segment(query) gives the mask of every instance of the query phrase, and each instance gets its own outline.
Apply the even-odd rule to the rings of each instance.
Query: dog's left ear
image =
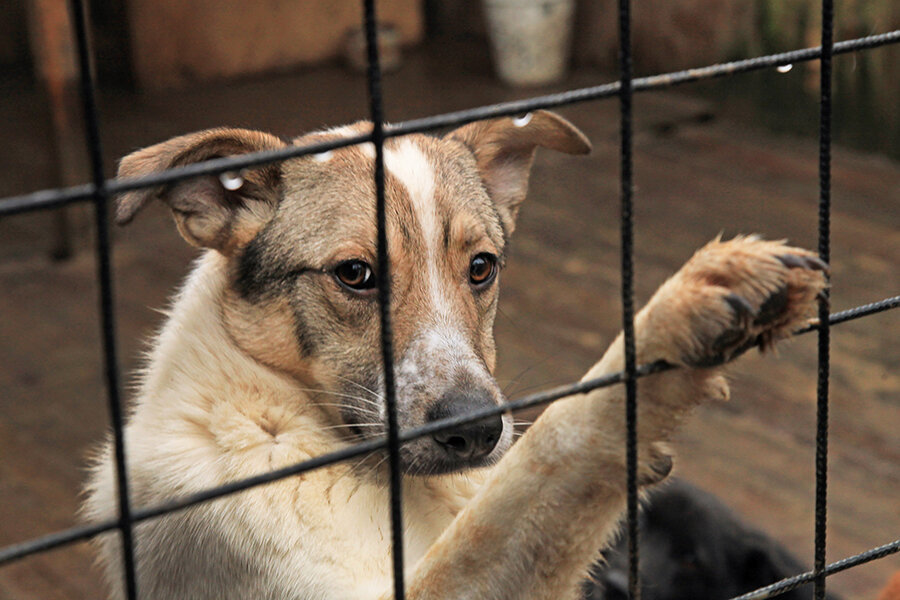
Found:
[[[502,118],[471,123],[448,133],[448,137],[461,141],[474,153],[480,174],[488,191],[499,210],[505,230],[509,233],[513,231],[518,210],[527,193],[528,179],[536,148],[540,146],[571,154],[588,154],[592,148],[586,136],[573,125],[555,113],[540,110],[517,118]]]
[[[280,194],[280,168],[276,163],[248,170],[239,177],[202,176],[160,187],[126,192],[119,199],[116,212],[116,222],[121,225],[126,224],[152,199],[161,199],[171,209],[180,233],[191,245],[214,249],[227,255],[250,241],[274,213]],[[285,142],[270,134],[251,130],[222,128],[208,130],[177,137],[135,152],[122,159],[118,172],[119,178],[137,178],[210,159],[285,147]]]

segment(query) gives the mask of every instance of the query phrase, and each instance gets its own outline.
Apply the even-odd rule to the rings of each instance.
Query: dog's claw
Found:
[[[827,273],[829,269],[826,263],[816,256],[812,256],[789,254],[775,256],[784,266],[792,269],[796,268],[822,271]]]
[[[830,270],[828,264],[823,261],[823,260],[816,256],[807,257],[808,268],[815,270],[819,270],[824,272],[828,274]]]
[[[776,259],[780,261],[783,265],[789,268],[805,268],[805,262],[800,256],[791,254],[777,255]]]

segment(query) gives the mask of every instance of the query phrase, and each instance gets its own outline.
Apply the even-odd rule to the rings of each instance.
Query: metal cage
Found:
[[[119,517],[115,520],[67,529],[0,549],[0,566],[49,550],[115,530],[121,532],[125,586],[128,600],[139,599],[135,573],[133,528],[136,523],[256,486],[387,448],[391,469],[391,509],[395,599],[404,598],[399,457],[399,445],[414,439],[495,414],[549,403],[557,399],[605,386],[623,384],[626,388],[629,590],[630,598],[639,598],[638,574],[636,392],[638,378],[673,367],[635,364],[634,331],[632,184],[632,95],[638,92],[808,61],[820,60],[819,255],[827,262],[830,254],[831,128],[832,55],[900,43],[900,30],[833,43],[833,0],[822,0],[821,46],[642,78],[632,76],[630,0],[619,0],[618,8],[620,80],[612,83],[384,125],[374,0],[362,0],[367,46],[370,117],[374,125],[371,133],[341,140],[211,160],[137,179],[105,180],[83,1],[70,0],[80,71],[80,90],[87,134],[87,149],[92,169],[92,183],[61,189],[50,189],[0,200],[0,216],[57,207],[76,202],[93,202],[97,231],[96,245],[105,376],[113,432],[118,486]],[[397,426],[391,345],[389,277],[379,277],[378,291],[382,328],[381,346],[384,360],[388,432],[386,439],[368,441],[282,469],[135,511],[130,505],[123,438],[123,416],[116,351],[107,202],[118,193],[165,184],[202,175],[219,174],[370,141],[376,148],[375,171],[378,235],[377,269],[385,275],[389,268],[385,231],[383,142],[389,138],[497,117],[519,115],[528,111],[608,98],[620,98],[621,244],[622,307],[626,352],[625,371],[597,379],[551,389],[501,406],[403,431]],[[900,295],[845,311],[831,314],[827,297],[819,302],[819,323],[797,333],[818,332],[818,359],[814,569],[754,591],[732,600],[755,600],[773,597],[813,581],[815,599],[824,600],[827,576],[900,551],[899,540],[826,565],[825,542],[828,439],[829,326],[900,306]]]

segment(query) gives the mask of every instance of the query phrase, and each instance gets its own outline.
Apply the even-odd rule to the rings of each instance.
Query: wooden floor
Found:
[[[30,215],[0,220],[0,546],[74,525],[85,456],[108,426],[100,363],[94,258],[87,252],[66,263],[51,263],[43,250],[49,246],[45,217]],[[619,328],[617,102],[608,100],[563,111],[591,137],[596,149],[588,159],[540,153],[504,280],[497,334],[500,353],[499,377],[511,397],[581,377]],[[635,145],[637,294],[642,301],[699,246],[720,233],[759,232],[812,248],[816,247],[817,147],[815,141],[781,137],[722,117],[718,107],[670,92],[638,95]],[[808,335],[784,347],[778,357],[749,357],[731,370],[734,396],[729,404],[704,408],[680,436],[677,473],[716,493],[752,523],[772,534],[808,562],[812,561],[816,342]],[[828,558],[833,561],[900,537],[900,320],[894,311],[836,327],[832,339]],[[108,169],[125,152],[176,134],[216,125],[248,126],[288,134],[365,117],[365,81],[337,67],[298,74],[155,96],[116,94],[100,99]],[[900,165],[881,158],[834,149],[833,308],[839,310],[900,293]],[[157,310],[186,271],[194,252],[180,240],[163,211],[155,207],[117,235],[114,257],[121,364],[127,373],[134,369],[144,338],[162,320]],[[481,56],[444,51],[419,54],[385,82],[388,117],[394,121],[527,95],[498,87]],[[25,86],[3,82],[0,97],[0,195],[50,186],[53,159],[39,102]],[[84,543],[0,568],[0,600],[75,600],[100,598],[102,588]],[[834,576],[830,586],[848,599],[869,600],[900,565],[896,556]],[[591,85],[610,78],[581,71],[566,85]]]

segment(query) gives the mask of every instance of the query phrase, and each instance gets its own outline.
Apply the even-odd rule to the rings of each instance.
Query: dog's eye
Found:
[[[497,268],[497,260],[494,255],[487,253],[482,253],[475,256],[470,263],[469,274],[470,281],[473,285],[480,286],[485,286],[493,280],[496,274]]]
[[[335,276],[339,283],[353,291],[362,292],[375,288],[375,279],[374,274],[369,264],[360,260],[350,260],[341,263],[335,267],[334,272]]]

